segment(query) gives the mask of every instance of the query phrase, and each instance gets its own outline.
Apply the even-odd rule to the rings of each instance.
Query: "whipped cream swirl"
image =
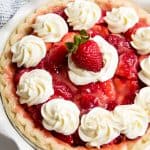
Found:
[[[113,8],[112,11],[108,12],[107,13],[105,19],[106,23],[107,22],[109,30],[113,33],[120,33],[125,32],[130,28],[134,26],[139,20],[139,18],[136,12],[133,8],[127,7],[121,7],[119,8]]]
[[[95,41],[98,45],[103,55],[103,59],[104,65],[102,69],[98,72],[95,73],[95,72],[90,71],[80,68],[72,61],[71,56],[71,55],[68,56],[68,60],[69,72],[68,70],[69,77],[72,82],[77,85],[84,85],[93,82],[102,81],[102,82],[107,80],[113,77],[116,71],[118,63],[118,54],[116,49],[110,44],[100,36],[96,36],[91,40]]]
[[[21,77],[19,81],[19,83],[17,87],[17,92],[16,92],[18,96],[20,96],[19,100],[21,104],[27,104],[29,106],[36,105],[44,102],[47,101],[50,96],[53,95],[54,91],[52,85],[52,78],[50,74],[46,71],[41,69],[36,69],[29,72],[25,72]]]
[[[145,87],[143,88],[142,88],[136,96],[135,99],[135,104],[139,105],[140,106],[145,110],[148,115],[149,119],[149,123],[150,121],[150,87]]]
[[[120,132],[119,131],[116,127],[116,125],[114,121],[112,113],[102,108],[98,107],[97,107],[93,109],[89,112],[89,113],[82,116],[81,120],[81,124],[79,128],[79,135],[81,139],[85,142],[87,142],[87,145],[93,147],[100,147],[100,145],[106,144],[108,143],[114,139],[118,136],[119,136]]]
[[[69,22],[70,26],[73,26],[73,29],[76,30],[80,30],[84,29],[86,30],[91,28],[96,23],[97,23],[101,16],[101,10],[99,6],[95,3],[90,1],[84,0],[76,0],[75,2],[71,2],[68,4],[66,9],[65,10],[66,15],[68,16],[68,20],[67,21]]]
[[[45,57],[46,53],[46,48],[45,44],[43,40],[35,36],[31,35],[23,37],[20,41],[16,42],[11,48],[11,52],[13,53],[12,60],[12,62],[17,63],[18,68],[19,67],[23,66],[27,68],[36,66],[42,59],[43,58]]]
[[[68,27],[66,22],[65,21],[62,17],[58,15],[53,13],[49,13],[49,14],[38,16],[34,25],[33,24],[34,32],[36,32],[37,33],[39,37],[44,38],[42,39],[46,42],[59,42],[62,38],[68,31]]]
[[[59,133],[61,133],[65,135],[69,135],[75,132],[79,125],[79,118],[80,112],[78,108],[73,102],[66,100],[58,98],[59,99],[53,99],[43,105],[41,109],[41,114],[43,118],[42,125],[43,123],[44,128],[51,131],[53,130]]]
[[[148,125],[148,117],[146,113],[143,108],[135,104],[131,104],[133,105],[121,105],[116,107],[114,111],[114,116],[117,123],[118,121],[118,126],[120,126],[121,133],[125,134],[129,139],[134,139],[140,136],[143,136],[145,133],[147,129]]]
[[[139,77],[141,81],[145,83],[146,85],[150,86],[150,55],[149,57],[142,60],[140,64],[141,68],[141,70],[138,74]]]
[[[149,54],[150,52],[150,27],[143,27],[139,29],[138,29],[135,34],[134,33],[131,37],[132,39],[131,44],[137,51],[137,53],[142,55]]]

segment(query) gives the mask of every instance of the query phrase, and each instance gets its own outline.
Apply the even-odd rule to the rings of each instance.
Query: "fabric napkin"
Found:
[[[30,1],[32,0],[0,0],[0,28],[9,21],[11,17],[12,19],[12,17],[19,8],[26,4]]]

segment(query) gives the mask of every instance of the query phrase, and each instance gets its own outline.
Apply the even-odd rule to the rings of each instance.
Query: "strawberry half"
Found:
[[[97,72],[100,71],[103,65],[102,52],[101,54],[100,49],[96,42],[92,40],[89,40],[89,36],[88,35],[85,31],[81,31],[80,33],[81,34],[74,37],[74,43],[70,42],[66,43],[67,46],[69,51],[72,53],[72,59],[77,66],[81,68],[85,69],[89,71]]]
[[[138,65],[138,59],[135,53],[133,52],[127,52],[122,54],[121,54],[119,58],[119,62],[118,67],[116,72],[116,76],[117,75],[124,78],[129,79],[137,79],[138,69],[137,71]]]

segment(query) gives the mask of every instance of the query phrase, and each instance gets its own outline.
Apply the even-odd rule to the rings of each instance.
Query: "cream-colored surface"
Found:
[[[104,18],[105,20],[108,25],[108,29],[113,33],[124,33],[130,28],[134,26],[139,20],[139,18],[136,12],[133,8],[129,7],[120,7],[118,8],[113,8],[110,12],[109,10],[106,14],[106,17]]]
[[[30,141],[37,146],[45,150],[86,150],[90,148],[85,148],[81,147],[73,148],[66,144],[62,142],[57,140],[51,136],[46,137],[46,135],[41,131],[35,128],[34,127],[33,123],[23,116],[25,116],[25,112],[19,107],[16,96],[14,95],[12,91],[14,90],[12,83],[13,70],[10,64],[11,64],[10,46],[15,42],[28,33],[29,33],[31,25],[37,15],[43,14],[44,12],[48,12],[52,10],[52,9],[49,4],[45,6],[38,9],[21,23],[19,25],[14,31],[8,40],[6,44],[5,49],[0,59],[0,87],[3,103],[4,105],[9,118],[17,129]],[[150,130],[148,130],[146,134],[143,137],[136,141],[131,141],[120,143],[122,144],[107,146],[102,148],[102,150],[134,150],[143,150],[147,148],[150,144]],[[120,0],[111,0],[113,1],[105,0],[97,0],[97,3],[102,7],[110,9],[110,7],[114,6],[115,7],[123,5],[132,6],[135,8],[140,17],[145,17],[147,20],[147,22],[150,22],[149,14],[139,8],[132,3],[128,1]],[[56,1],[54,0],[52,4],[58,5],[61,4],[62,6],[62,1]],[[93,150],[95,149],[91,149],[89,150]]]
[[[150,121],[150,87],[145,87],[141,89],[140,90],[137,94],[135,98],[135,104],[136,104],[142,107],[143,109],[144,107],[144,109],[148,115],[149,117],[149,123]]]
[[[136,49],[138,54],[143,55],[149,54],[150,52],[150,27],[144,27],[139,29],[138,29],[135,34],[134,34],[130,37],[132,37],[131,45]]]
[[[118,124],[120,130],[122,134],[124,134],[130,139],[134,139],[140,136],[143,136],[145,133],[147,129],[149,121],[148,120],[148,116],[144,109],[141,106],[134,104],[130,105],[122,105],[115,107],[114,112],[114,118]]]
[[[42,38],[45,42],[59,42],[66,33],[67,35],[68,30],[68,26],[64,19],[60,16],[56,14],[52,13],[48,13],[50,14],[41,15],[37,17],[34,26],[33,24],[34,32],[38,34],[38,36]]]
[[[52,77],[49,72],[46,71],[41,69],[35,69],[29,72],[24,73],[21,77],[17,86],[17,89],[16,93],[19,97],[19,100],[21,104],[27,104],[29,106],[40,104],[46,102],[49,98],[51,96],[54,94],[54,91],[52,83]]]
[[[74,2],[68,4],[66,9],[65,10],[66,15],[68,16],[68,20],[67,21],[69,22],[70,26],[73,26],[73,29],[76,30],[83,30],[81,29],[87,30],[91,28],[96,22],[97,24],[97,22],[101,16],[101,9],[97,6],[99,5],[97,5],[91,1],[87,0],[78,0]]]
[[[76,104],[68,100],[67,100],[60,98],[55,98],[44,104],[41,109],[41,112],[43,119],[42,123],[45,128],[46,129],[50,131],[55,131],[62,134],[66,135],[70,135],[74,133],[77,129],[79,125],[79,119],[80,111]]]
[[[42,39],[32,35],[31,35],[23,37],[20,41],[19,41],[12,45],[11,50],[12,54],[13,54],[12,58],[12,62],[17,64],[18,67],[22,67],[23,66],[27,68],[32,67],[34,67],[45,57],[46,53],[46,46],[43,40]]]
[[[142,60],[140,64],[141,68],[141,70],[138,74],[138,76],[142,82],[149,86],[150,86],[150,56]]]
[[[114,117],[112,113],[109,111],[103,108],[99,107],[95,107],[88,113],[82,116],[81,120],[81,124],[79,128],[79,135],[82,140],[86,142],[88,146],[100,148],[101,145],[109,143],[111,141],[120,135],[120,131],[117,127],[116,129],[116,125],[114,121]]]

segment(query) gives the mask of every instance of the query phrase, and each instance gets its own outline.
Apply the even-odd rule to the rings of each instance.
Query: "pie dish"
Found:
[[[91,8],[84,6],[84,10],[89,11],[89,20],[92,18],[91,22],[87,20],[79,25],[75,18],[82,19],[78,16],[81,12],[85,16],[82,10],[83,4],[79,13],[74,14],[73,11],[78,12],[78,5],[74,8],[69,1],[65,2],[55,1],[55,6],[48,5],[38,9],[21,23],[17,27],[9,38],[0,60],[0,86],[3,103],[9,118],[14,125],[25,137],[39,148],[49,150],[65,149],[90,150],[98,149],[107,150],[112,149],[129,150],[145,149],[150,145],[149,112],[149,86],[150,84],[148,76],[150,74],[147,68],[149,61],[148,56],[150,52],[148,43],[150,38],[144,34],[149,33],[150,15],[130,1],[117,0],[113,1],[103,0],[96,0],[95,3],[89,1]],[[111,70],[105,73],[105,71],[93,71],[75,65],[74,58],[66,53],[66,47],[64,43],[76,43],[73,40],[76,34],[83,38],[88,37],[83,28],[90,36],[90,40],[95,42],[100,48],[104,60],[100,67],[105,68],[106,64],[110,65]],[[91,123],[91,116],[98,116],[99,120],[104,120],[104,125],[109,126],[105,129],[110,130],[107,138],[103,130],[104,126],[100,127],[99,121],[93,120],[92,128],[98,123],[98,128],[96,131],[100,128],[104,134],[98,135],[96,140],[91,137],[86,137],[91,134],[87,131],[91,127],[86,128],[86,122]],[[54,115],[55,115],[58,120],[65,119],[63,128],[52,127],[51,121],[56,121]],[[127,19],[125,26],[122,26],[122,12],[128,16],[126,9],[130,11],[129,7],[135,10]],[[67,113],[67,118],[57,118],[59,111],[64,117]],[[135,117],[136,122],[140,127],[133,122],[134,126],[130,128],[130,124]],[[132,111],[127,106],[132,106],[137,115],[133,115]],[[89,64],[93,66],[97,63],[93,59]],[[49,22],[52,22],[53,28],[49,28]],[[75,70],[81,71],[81,76],[78,75]],[[54,34],[56,31],[61,30],[60,34]],[[111,51],[105,53],[105,47]],[[111,93],[113,90],[115,84],[115,92]],[[112,18],[116,15],[119,18]],[[120,61],[125,59],[125,63]],[[20,50],[18,57],[18,48]],[[47,32],[53,33],[48,35]],[[82,4],[82,0],[78,2]],[[141,32],[143,36],[140,38]],[[96,60],[98,56],[94,56]],[[108,60],[106,56],[110,56]],[[126,60],[126,57],[131,58]],[[38,83],[38,88],[35,87]],[[53,114],[56,110],[56,114]],[[124,116],[119,114],[125,114]],[[116,116],[114,119],[112,116]]]

